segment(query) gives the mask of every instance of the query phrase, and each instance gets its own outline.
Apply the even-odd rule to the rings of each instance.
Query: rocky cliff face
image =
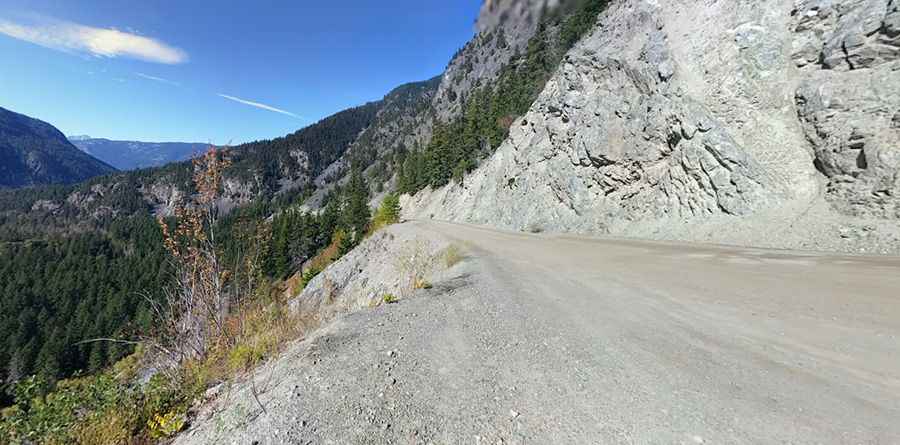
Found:
[[[691,1],[616,0],[599,18],[596,28],[571,51],[530,111],[513,125],[510,137],[490,160],[462,183],[423,193],[406,203],[411,215],[469,221],[519,229],[573,231],[795,247],[847,249],[846,239],[872,238],[867,250],[896,250],[897,234],[891,228],[898,215],[898,194],[900,51],[896,0],[803,1],[783,0],[753,1],[711,0],[700,6]]]
[[[513,55],[524,50],[530,38],[535,34],[543,13],[559,6],[564,0],[487,0],[482,6],[476,25],[476,36],[459,51],[450,62],[442,78],[433,102],[435,114],[440,121],[448,121],[459,114],[466,97],[475,89],[494,80],[502,68],[509,62]]]
[[[884,218],[900,218],[900,2],[893,0],[858,0],[854,1],[812,1],[798,2],[792,12],[791,58],[801,73],[802,81],[796,92],[797,109],[807,137],[812,145],[818,170],[828,178],[828,200],[843,213]]]
[[[538,29],[542,15],[559,7],[575,3],[581,0],[493,0],[484,3],[475,25],[476,35],[455,55],[442,75],[430,80],[403,85],[387,94],[372,125],[362,132],[343,156],[329,166],[315,179],[316,191],[305,203],[306,208],[320,208],[325,196],[334,186],[347,180],[351,164],[355,162],[364,166],[371,185],[375,187],[373,206],[383,197],[382,189],[387,190],[394,188],[396,177],[394,154],[428,145],[435,122],[448,122],[460,115],[466,99],[476,88],[490,85],[497,77],[501,69],[509,63],[515,54],[523,51]]]

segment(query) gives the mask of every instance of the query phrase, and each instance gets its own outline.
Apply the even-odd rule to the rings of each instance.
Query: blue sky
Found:
[[[133,140],[235,143],[284,135],[342,109],[376,99],[402,83],[429,78],[442,72],[453,53],[471,37],[481,0],[354,0],[315,2],[309,1],[123,0],[0,0],[0,106],[50,122],[67,134]]]

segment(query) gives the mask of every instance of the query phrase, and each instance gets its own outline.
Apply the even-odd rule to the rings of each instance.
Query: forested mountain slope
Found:
[[[0,343],[0,380],[11,381],[37,372],[49,380],[68,376],[77,371],[96,371],[122,358],[132,350],[131,345],[105,342],[79,343],[92,338],[130,338],[153,331],[150,302],[159,300],[171,276],[156,216],[167,216],[186,196],[194,193],[190,162],[105,176],[76,185],[0,190],[0,336],[8,340]],[[232,164],[226,175],[226,191],[219,205],[224,210],[236,208],[220,224],[224,245],[232,253],[241,249],[240,243],[256,226],[306,193],[311,193],[311,179],[342,155],[363,129],[370,125],[380,106],[377,102],[341,112],[290,135],[268,141],[261,141],[227,149]],[[303,250],[295,245],[291,256],[303,262],[330,240],[341,213],[333,213],[323,218],[293,218],[277,222],[284,228],[306,227],[290,237],[306,246]],[[264,272],[276,275],[280,266],[267,264]],[[268,240],[273,246],[284,241],[277,236]]]
[[[89,178],[114,172],[114,168],[79,150],[71,144],[61,132],[49,124],[5,109],[0,107],[0,188],[21,187],[48,184],[70,184],[80,182]]]
[[[320,208],[323,204],[324,197],[338,185],[348,180],[351,167],[356,164],[363,170],[376,194],[392,187],[396,168],[408,152],[423,144],[431,136],[431,123],[434,119],[431,105],[440,77],[436,77],[430,80],[406,84],[394,89],[382,100],[381,105],[371,125],[361,132],[342,156],[333,162],[314,179],[315,191],[305,202],[306,208]]]
[[[346,180],[347,167],[355,162],[365,166],[376,200],[383,189],[414,192],[429,184],[444,184],[453,176],[457,178],[472,169],[505,139],[512,121],[527,110],[568,50],[593,24],[597,15],[606,5],[607,0],[503,0],[485,2],[476,23],[476,35],[454,55],[443,74],[429,81],[401,86],[385,98],[383,109],[375,123],[363,133],[346,155],[327,170],[328,174],[317,182],[321,187],[319,195],[330,188],[330,184]],[[315,195],[306,203],[310,207],[320,207],[320,197]],[[421,94],[410,95],[413,90]]]
[[[160,167],[120,173],[65,187],[48,187],[17,191],[0,191],[0,239],[22,240],[48,233],[81,230],[104,226],[111,218],[133,215],[169,214],[176,202],[193,192],[191,162],[181,162]],[[270,199],[290,193],[297,194],[310,191],[311,181],[333,162],[339,159],[361,132],[370,125],[381,103],[375,102],[338,113],[290,135],[270,140],[254,142],[227,148],[232,165],[226,173],[225,190],[220,205],[225,209],[250,203],[256,196]]]

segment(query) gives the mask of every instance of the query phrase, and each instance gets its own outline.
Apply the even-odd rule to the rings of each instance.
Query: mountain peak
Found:
[[[92,177],[114,172],[115,168],[77,149],[58,129],[47,123],[0,107],[0,188],[62,183],[66,184],[79,182]]]

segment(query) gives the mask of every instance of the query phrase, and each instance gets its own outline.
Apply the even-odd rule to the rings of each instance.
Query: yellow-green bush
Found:
[[[240,344],[231,349],[228,356],[228,365],[230,370],[235,373],[244,371],[250,368],[261,360],[263,356],[260,350],[251,346],[250,344]]]
[[[370,234],[375,232],[384,227],[399,222],[400,218],[401,208],[399,202],[399,196],[396,194],[388,194],[382,201],[380,206],[373,217],[369,230]]]
[[[462,261],[464,257],[461,248],[455,244],[451,244],[442,252],[442,256],[446,267],[450,268]]]
[[[151,438],[158,439],[172,437],[183,429],[186,424],[186,420],[184,415],[173,411],[171,411],[163,415],[157,414],[147,421],[148,431]]]
[[[135,432],[139,430],[138,415],[134,410],[121,408],[109,409],[98,414],[93,415],[76,425],[73,435],[74,442],[80,445],[104,445],[129,443],[134,436]]]
[[[162,413],[186,411],[188,399],[178,387],[161,375],[156,376],[143,386],[136,384],[130,379],[119,378],[133,363],[126,362],[100,374],[60,381],[54,385],[50,385],[36,377],[24,379],[15,385],[15,405],[4,410],[0,423],[0,443],[18,444],[27,443],[99,445],[132,443],[148,434],[147,421]]]

